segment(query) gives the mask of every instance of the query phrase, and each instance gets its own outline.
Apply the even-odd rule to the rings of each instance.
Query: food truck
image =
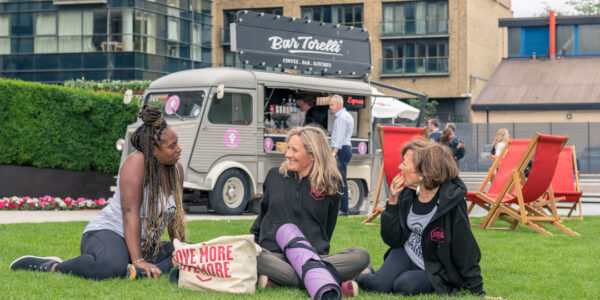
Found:
[[[317,107],[327,109],[329,98],[332,94],[340,94],[344,100],[344,106],[354,118],[352,141],[353,156],[348,166],[349,209],[351,213],[357,213],[371,188],[371,166],[373,162],[371,136],[371,118],[370,114],[372,89],[367,83],[354,79],[342,79],[234,68],[206,68],[182,71],[170,74],[153,81],[143,96],[143,103],[160,107],[169,125],[177,132],[182,153],[179,161],[184,167],[184,186],[186,193],[184,207],[193,212],[196,206],[208,204],[217,214],[239,214],[260,199],[263,183],[269,169],[280,165],[284,160],[286,134],[291,120],[301,118],[302,113],[295,105],[296,98],[312,99]],[[133,150],[128,138],[140,124],[139,118],[136,123],[128,126],[121,160],[121,164]],[[331,130],[335,117],[329,112],[326,129]]]

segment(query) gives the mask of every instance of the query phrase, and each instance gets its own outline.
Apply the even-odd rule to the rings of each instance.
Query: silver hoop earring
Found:
[[[418,196],[420,192],[421,187],[420,186],[420,181],[419,184],[416,189],[416,195]]]

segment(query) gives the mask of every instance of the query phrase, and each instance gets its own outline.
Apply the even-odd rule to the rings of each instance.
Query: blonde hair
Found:
[[[331,152],[325,133],[320,127],[313,125],[309,125],[302,127],[295,127],[289,131],[286,140],[287,143],[292,136],[299,136],[304,147],[309,155],[313,156],[314,160],[311,172],[309,176],[310,184],[311,188],[319,192],[328,195],[333,195],[340,192],[339,186],[343,184],[342,176],[337,167],[337,163]],[[288,163],[286,159],[280,166],[279,171],[285,177],[289,176],[288,171]]]
[[[413,162],[415,169],[423,178],[421,182],[426,189],[430,190],[439,186],[444,182],[454,178],[458,176],[459,171],[452,153],[449,148],[432,141],[419,139],[411,141],[405,144],[401,151],[403,158],[407,151],[412,150],[413,152]]]
[[[493,146],[491,146],[495,149],[496,147],[498,143],[503,141],[505,136],[509,134],[508,129],[504,128],[500,128],[497,132],[494,139]],[[496,149],[497,150],[502,150],[500,149]],[[497,153],[499,153],[498,151]]]

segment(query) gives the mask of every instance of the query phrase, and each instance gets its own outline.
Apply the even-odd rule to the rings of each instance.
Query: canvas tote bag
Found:
[[[192,290],[224,292],[239,294],[244,293],[254,293],[257,280],[257,262],[256,258],[261,252],[261,247],[254,243],[254,235],[241,235],[239,236],[222,236],[206,242],[194,244],[181,243],[178,239],[173,242],[175,249],[173,256],[175,262],[179,264],[179,275],[178,286]]]

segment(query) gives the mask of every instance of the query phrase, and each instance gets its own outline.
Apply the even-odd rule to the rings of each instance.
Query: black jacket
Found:
[[[263,186],[263,197],[261,202],[259,215],[250,230],[255,236],[255,242],[269,251],[278,253],[282,252],[276,241],[276,233],[281,224],[292,223],[297,225],[307,239],[320,255],[329,254],[330,242],[336,223],[338,210],[341,199],[341,194],[337,193],[331,196],[325,196],[310,190],[309,175],[299,180],[296,172],[289,172],[290,176],[285,177],[279,173],[278,168],[272,168],[268,173]]]
[[[439,197],[438,208],[428,225],[424,228],[422,239],[422,247],[425,269],[435,291],[441,294],[456,294],[461,287],[468,289],[474,294],[481,295],[485,294],[483,287],[483,281],[479,264],[481,254],[476,240],[471,231],[464,198],[467,190],[461,179],[457,177],[442,184],[439,191]],[[381,235],[384,242],[393,248],[403,247],[410,234],[406,221],[413,200],[416,195],[414,190],[406,188],[400,193],[397,205],[388,205],[382,214],[381,227]]]

